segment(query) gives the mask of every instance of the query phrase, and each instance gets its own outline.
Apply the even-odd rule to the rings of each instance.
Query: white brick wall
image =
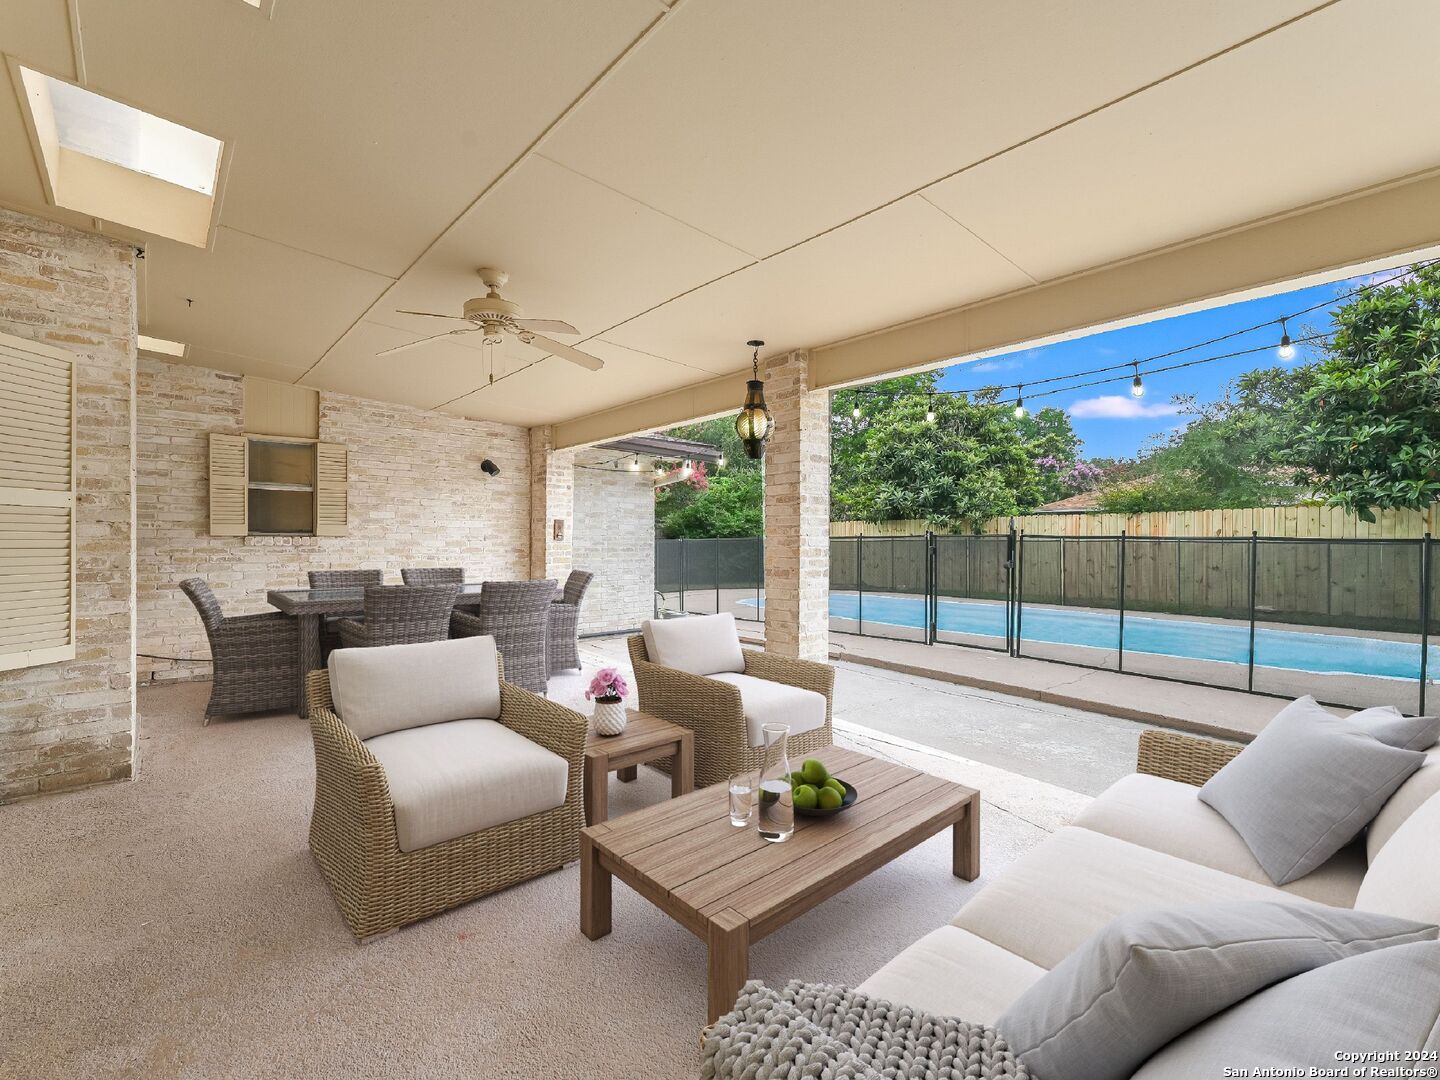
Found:
[[[134,506],[132,474],[135,342],[136,327],[134,250],[131,245],[0,209],[0,331],[58,345],[76,354],[77,433],[76,438],[76,656],[74,661],[0,672],[0,801],[131,776],[134,738]]]
[[[575,517],[573,555],[575,568],[596,573],[582,606],[580,632],[589,633],[630,629],[652,615],[655,583],[654,549],[655,541],[653,474],[647,461],[640,471],[600,471],[602,466],[576,465],[574,472],[574,511]]]
[[[175,584],[190,574],[206,577],[228,615],[270,610],[263,599],[268,588],[302,586],[310,569],[380,567],[395,584],[402,566],[461,565],[471,581],[529,577],[530,468],[527,430],[506,425],[447,417],[413,408],[322,392],[320,438],[348,446],[350,528],[347,537],[211,537],[208,532],[208,432],[241,432],[241,380],[232,375],[144,357],[138,371],[138,564],[139,652],[177,657],[209,657],[199,617]],[[141,679],[208,677],[207,666],[140,659]],[[499,477],[485,477],[479,466],[487,456],[501,468]]]

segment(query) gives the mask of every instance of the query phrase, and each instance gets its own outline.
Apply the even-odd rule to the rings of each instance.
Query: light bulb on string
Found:
[[[934,407],[933,395],[927,397],[927,410],[925,418],[927,423],[934,424],[936,420],[936,413]]]
[[[638,456],[634,456],[628,466],[630,471],[638,471],[640,466]]]
[[[1026,410],[1024,406],[1023,393],[1023,385],[1017,388],[1017,396],[1013,410],[1013,414],[1016,419],[1023,419],[1026,415]]]
[[[1293,359],[1296,355],[1296,351],[1291,341],[1286,324],[1286,319],[1281,318],[1282,335],[1279,346],[1277,350],[1277,354],[1280,359],[1286,361]]]
[[[1138,368],[1138,362],[1135,363],[1135,373],[1132,381],[1130,393],[1134,398],[1144,397],[1145,391],[1142,378]]]
[[[726,463],[726,457],[722,452],[717,459],[716,463],[718,468],[724,468]]]
[[[852,418],[857,420],[861,418],[861,409],[857,403],[852,410]]]

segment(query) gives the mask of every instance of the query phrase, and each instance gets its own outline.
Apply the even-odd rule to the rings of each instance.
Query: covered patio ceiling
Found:
[[[0,204],[144,242],[140,331],[189,344],[184,362],[518,425],[557,424],[559,445],[593,442],[728,408],[750,359],[742,342],[760,335],[770,351],[814,347],[816,385],[832,385],[1321,274],[1440,244],[1440,126],[1414,119],[1434,104],[1432,43],[1440,34],[1440,6],[1421,0],[958,4],[951,0],[880,4],[858,0],[657,0],[395,3],[219,0],[10,0],[0,7],[0,40],[13,85],[0,95]],[[207,249],[149,236],[48,205],[21,104],[21,63],[226,140],[216,219]],[[483,291],[473,271],[484,264],[510,272],[506,295],[533,316],[570,320],[606,369],[592,374],[514,343],[501,349],[497,382],[488,386],[477,334],[382,358],[376,352],[437,331],[435,322],[396,309],[450,312]]]

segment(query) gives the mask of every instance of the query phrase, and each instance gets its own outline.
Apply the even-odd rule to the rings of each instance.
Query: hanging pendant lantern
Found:
[[[774,427],[774,422],[764,398],[764,384],[758,374],[758,349],[764,345],[764,341],[752,340],[746,344],[754,350],[752,361],[752,379],[748,381],[745,401],[735,421],[735,429],[749,458],[758,460],[762,458]]]

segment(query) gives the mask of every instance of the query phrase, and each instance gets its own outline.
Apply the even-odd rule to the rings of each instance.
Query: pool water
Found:
[[[1255,666],[1320,673],[1349,674],[1414,680],[1419,678],[1420,644],[1356,636],[1258,628],[1255,632]],[[1127,614],[1125,620],[1125,650],[1135,652],[1224,663],[1247,664],[1249,654],[1249,626],[1241,623],[1192,621]],[[1114,650],[1119,644],[1119,615],[1073,609],[1025,606],[1021,623],[1022,640]],[[940,599],[936,623],[939,631],[1004,639],[1006,610],[1002,604]],[[926,623],[925,598],[868,594],[863,597],[863,622],[923,629]],[[855,621],[862,613],[861,598],[854,593],[830,593],[830,616]],[[1436,671],[1440,653],[1434,645],[1430,649],[1429,671]]]

